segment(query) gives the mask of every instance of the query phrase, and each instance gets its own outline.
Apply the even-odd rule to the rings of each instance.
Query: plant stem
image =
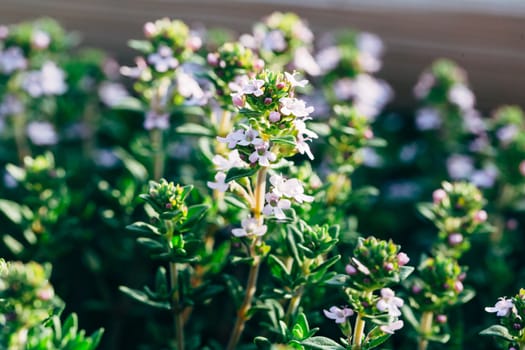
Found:
[[[432,325],[433,319],[433,312],[429,311],[425,311],[422,315],[420,323],[420,338],[418,348],[418,350],[426,350],[428,346],[428,341],[426,338],[431,332]]]
[[[175,335],[176,336],[177,350],[184,350],[184,333],[183,329],[184,327],[183,310],[179,310],[180,297],[179,292],[178,277],[178,273],[177,264],[171,261],[169,265],[170,273],[170,280],[171,286],[173,290],[172,305],[172,309],[174,313]]]
[[[26,120],[25,115],[21,114],[15,115],[12,119],[14,123],[14,133],[17,150],[18,156],[19,165],[23,166],[24,162],[24,158],[27,156],[31,156],[31,152],[28,144],[25,132]]]
[[[288,306],[285,316],[285,318],[284,322],[288,325],[291,320],[290,319],[296,312],[301,300],[304,290],[304,286],[300,286],[294,294],[289,303]]]
[[[227,350],[234,350],[239,342],[242,333],[247,319],[247,314],[251,307],[253,298],[256,292],[257,282],[261,261],[261,257],[255,251],[259,238],[253,240],[252,244],[250,246],[250,254],[254,259],[250,268],[247,282],[245,295],[242,303],[237,312],[237,318],[228,342]],[[254,196],[254,204],[251,211],[254,218],[262,225],[263,221],[262,213],[262,209],[264,205],[264,197],[266,189],[266,182],[267,168],[263,167],[258,171]]]
[[[150,131],[150,137],[153,149],[154,154],[153,167],[153,174],[154,180],[158,181],[163,175],[164,171],[165,154],[163,147],[163,130],[157,128]]]
[[[354,329],[353,338],[353,343],[352,350],[360,350],[365,326],[365,322],[362,317],[361,313],[358,313],[357,316]]]

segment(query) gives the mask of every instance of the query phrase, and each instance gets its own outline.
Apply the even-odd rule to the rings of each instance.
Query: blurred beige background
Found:
[[[472,87],[478,98],[478,107],[487,112],[504,103],[525,105],[525,0],[354,0],[305,0],[301,1],[283,0],[236,1],[232,0],[194,0],[190,1],[172,0],[0,0],[0,23],[12,23],[45,15],[57,18],[67,29],[79,31],[83,37],[83,44],[107,49],[125,63],[130,61],[133,53],[125,46],[128,39],[142,37],[142,25],[145,21],[167,16],[210,26],[223,26],[242,31],[249,31],[253,22],[275,10],[296,12],[307,20],[317,34],[339,28],[349,27],[373,32],[381,36],[386,45],[385,64],[380,76],[392,84],[396,93],[395,105],[402,108],[414,103],[411,91],[419,73],[436,58],[447,57],[455,60],[467,70]]]

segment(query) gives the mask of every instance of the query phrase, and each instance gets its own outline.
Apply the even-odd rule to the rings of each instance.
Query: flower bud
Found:
[[[347,264],[345,268],[346,273],[351,276],[356,274],[357,273],[357,269],[352,265],[351,264]]]
[[[384,265],[384,269],[387,271],[392,271],[394,269],[394,265],[391,263],[389,262]]]
[[[236,95],[232,97],[232,102],[233,102],[235,106],[239,107],[243,107],[245,102],[244,101],[243,97],[238,95]]]
[[[156,32],[156,28],[155,24],[151,22],[148,22],[144,24],[143,31],[146,38],[149,38],[153,37]]]
[[[447,316],[443,314],[438,314],[436,317],[436,322],[442,324],[446,323],[447,321]]]
[[[254,61],[253,66],[254,70],[259,71],[263,69],[265,65],[265,63],[262,59],[258,59]]]
[[[516,230],[518,226],[518,221],[516,219],[510,218],[512,219],[507,220],[506,225],[507,229],[512,230]]]
[[[463,236],[459,233],[454,233],[448,236],[448,241],[451,246],[454,246],[459,244],[463,242]]]
[[[368,140],[373,138],[374,136],[374,134],[372,130],[371,129],[367,129],[364,133],[364,138]]]
[[[525,160],[521,162],[520,161],[519,167],[519,171],[521,175],[525,176]]]
[[[399,252],[397,256],[399,266],[403,266],[407,264],[410,260],[410,259],[406,253],[402,252]]]
[[[461,293],[463,291],[464,287],[462,282],[460,281],[456,281],[454,285],[454,289],[457,293]]]
[[[411,289],[414,294],[418,294],[422,291],[422,287],[417,284],[414,284]]]
[[[481,210],[477,212],[474,217],[474,221],[478,223],[481,223],[486,221],[488,217],[487,213],[485,210]]]
[[[264,100],[264,104],[267,105],[271,104],[273,100],[269,97],[266,97]]]
[[[278,82],[276,85],[277,89],[279,89],[280,90],[285,88],[286,87],[286,83],[281,81],[282,82]]]
[[[6,39],[9,33],[9,30],[7,26],[1,25],[0,26],[0,40],[2,40]]]
[[[271,113],[270,111],[269,118],[270,122],[274,123],[279,121],[281,119],[281,115],[280,113],[276,111],[272,111]]]
[[[207,57],[207,61],[209,65],[214,67],[218,66],[219,57],[218,54],[214,53],[208,53]]]
[[[442,202],[442,200],[446,198],[447,196],[446,192],[442,189],[438,189],[434,191],[432,197],[433,195],[433,200],[434,204],[438,204]]]
[[[192,51],[196,51],[201,48],[202,45],[202,41],[200,37],[198,36],[192,36],[187,39],[186,44],[187,48],[191,50]]]

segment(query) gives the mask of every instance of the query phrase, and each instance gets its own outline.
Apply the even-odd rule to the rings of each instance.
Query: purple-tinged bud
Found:
[[[458,277],[459,281],[464,281],[466,277],[466,273],[464,272],[462,272]]]
[[[191,50],[194,51],[196,51],[200,49],[202,45],[202,41],[200,37],[198,36],[192,36],[188,38],[186,42],[186,47]]]
[[[414,294],[418,294],[422,291],[422,287],[417,284],[414,284],[411,289]]]
[[[219,58],[218,54],[214,53],[208,53],[207,57],[207,61],[210,66],[216,67],[218,64]]]
[[[270,122],[274,123],[279,121],[281,119],[281,115],[280,113],[276,111],[272,111],[271,113],[270,111],[269,118]]]
[[[243,107],[245,103],[245,102],[242,96],[238,95],[234,95],[236,96],[232,96],[232,102],[233,102],[235,106],[239,107]]]
[[[286,83],[281,81],[282,82],[278,82],[276,85],[277,89],[279,89],[280,90],[285,88],[286,87]]]
[[[447,321],[447,316],[443,314],[438,314],[436,317],[436,322],[441,324],[445,324]]]
[[[3,40],[7,38],[9,34],[9,30],[7,26],[3,25],[0,25],[0,40]]]
[[[351,276],[357,274],[358,271],[357,270],[353,265],[349,264],[347,264],[345,268],[346,273]]]
[[[446,290],[450,288],[449,284],[445,283],[444,283],[442,287],[444,288],[442,289],[446,289]]]
[[[266,97],[264,100],[264,104],[267,105],[271,104],[273,100],[269,97]]]
[[[253,66],[256,71],[259,71],[263,69],[265,65],[265,63],[262,59],[258,59],[254,61]]]
[[[364,135],[365,139],[369,139],[368,140],[373,138],[374,136],[374,134],[372,130],[371,129],[367,129],[364,133]]]
[[[462,235],[459,233],[453,233],[448,236],[448,241],[451,246],[455,246],[463,242],[463,235]]]
[[[508,350],[518,350],[516,347],[512,346],[511,347],[510,346]]]
[[[367,308],[371,305],[366,301],[364,301],[361,303],[364,308]]]
[[[442,202],[447,196],[447,193],[442,189],[438,189],[434,191],[432,197],[433,195],[433,200],[434,204],[438,204]]]
[[[394,265],[392,263],[388,262],[389,263],[385,263],[384,268],[387,271],[392,271],[394,269]]]
[[[363,281],[365,284],[368,284],[372,281],[368,278],[364,278]]]
[[[525,160],[524,160],[520,162],[519,167],[519,171],[521,175],[525,176]]]
[[[171,203],[166,203],[165,206],[166,209],[172,209],[173,207]]]
[[[456,281],[454,285],[454,289],[457,293],[461,293],[463,291],[464,287],[462,282],[460,281]]]
[[[507,219],[506,225],[507,229],[512,230],[516,230],[518,227],[518,221],[516,219],[512,218],[508,220]]]
[[[407,264],[410,260],[410,259],[406,253],[402,252],[401,252],[397,254],[397,258],[399,266],[403,266]]]
[[[520,330],[522,329],[522,325],[521,324],[516,322],[516,323],[513,324],[513,328],[516,330]]]
[[[52,299],[54,295],[54,292],[52,288],[48,288],[38,291],[37,295],[39,298],[40,299],[46,301]]]
[[[220,60],[218,64],[218,66],[222,68],[226,68],[226,62],[224,60]]]
[[[487,213],[485,210],[481,210],[477,212],[474,217],[474,221],[478,223],[481,223],[486,221],[488,217]]]
[[[157,30],[155,24],[151,22],[148,22],[144,24],[143,31],[146,38],[150,38],[153,37]]]

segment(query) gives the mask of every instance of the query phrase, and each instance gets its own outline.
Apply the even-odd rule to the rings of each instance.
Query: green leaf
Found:
[[[137,242],[148,249],[153,250],[163,250],[167,248],[165,244],[154,239],[146,237],[139,237],[138,239],[137,237]]]
[[[402,314],[403,316],[414,329],[419,332],[419,323],[414,314],[411,307],[405,303],[402,307]]]
[[[345,350],[345,347],[342,346],[336,342],[329,338],[324,337],[320,336],[316,336],[305,340],[300,343],[305,346],[309,349],[330,350]]]
[[[349,275],[339,274],[335,276],[326,281],[325,284],[333,286],[344,286],[349,278]]]
[[[254,338],[254,343],[256,346],[258,350],[270,350],[272,347],[272,345],[270,341],[266,338],[261,336],[258,336]]]
[[[291,146],[295,147],[296,146],[296,142],[295,137],[291,135],[286,135],[288,136],[276,137],[271,139],[272,142],[282,144]]]
[[[432,209],[433,206],[432,203],[420,203],[416,205],[418,212],[424,217],[431,221],[433,221],[435,218],[435,214]]]
[[[144,304],[154,307],[168,310],[172,309],[168,301],[157,301],[149,299],[147,294],[139,290],[129,288],[125,286],[119,286],[119,290],[130,297]]]
[[[244,177],[248,177],[251,176],[257,172],[258,168],[256,167],[252,167],[248,168],[233,168],[229,170],[226,176],[225,181],[227,183]]]
[[[21,224],[24,217],[22,213],[23,213],[23,209],[21,205],[13,201],[2,199],[0,199],[0,212],[3,212],[4,214],[9,220],[18,225]]]
[[[10,235],[6,234],[2,236],[4,243],[14,255],[19,255],[24,250],[24,246],[17,240]]]
[[[272,254],[270,254],[268,258],[268,264],[270,268],[271,274],[276,278],[283,281],[287,281],[288,280],[290,276],[290,272],[287,268],[285,264],[279,258]]]
[[[126,226],[126,230],[127,229],[131,231],[142,233],[146,233],[150,234],[161,235],[157,227],[154,226],[144,222],[136,222],[134,223]]]
[[[209,129],[204,126],[198,124],[192,123],[187,123],[180,126],[175,129],[176,133],[186,135],[203,136],[212,137],[216,135]]]
[[[136,179],[142,181],[146,181],[148,177],[148,172],[146,168],[139,162],[132,157],[127,151],[122,148],[116,148],[114,151],[115,155],[122,161],[125,167],[132,175]]]
[[[430,341],[441,343],[443,344],[447,343],[450,339],[450,334],[440,334],[438,335],[430,335],[426,336],[426,340],[427,339]]]
[[[468,302],[474,298],[476,294],[475,290],[471,288],[465,288],[462,292],[458,297],[458,303],[459,303],[463,304]]]
[[[410,266],[401,266],[400,269],[400,280],[402,281],[406,279],[415,269],[414,267]]]
[[[138,99],[133,97],[124,97],[126,98],[121,99],[117,105],[113,106],[113,109],[117,110],[130,111],[144,113],[146,108],[145,107],[142,102]]]
[[[478,334],[483,335],[495,336],[509,341],[513,341],[515,340],[508,330],[508,329],[503,326],[499,325],[494,325],[485,329]]]
[[[384,343],[392,335],[382,331],[379,326],[376,326],[370,331],[364,341],[363,348],[364,349],[372,349]]]
[[[129,39],[128,44],[129,47],[134,49],[143,53],[149,53],[153,52],[154,49],[152,43],[148,41],[144,40],[130,40]]]

